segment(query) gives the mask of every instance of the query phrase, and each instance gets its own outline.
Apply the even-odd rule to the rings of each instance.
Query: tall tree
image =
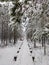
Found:
[[[15,28],[19,26],[16,24],[20,24],[21,22],[21,16],[23,15],[22,10],[22,6],[21,2],[18,1],[20,0],[17,0],[13,2],[13,6],[14,5],[11,10],[11,15],[13,23],[14,22],[13,26],[14,24],[14,31],[13,29],[14,33],[14,45],[16,40],[15,37],[16,39],[16,35],[15,30],[18,28]]]

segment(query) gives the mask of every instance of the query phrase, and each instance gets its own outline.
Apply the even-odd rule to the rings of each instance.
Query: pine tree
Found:
[[[14,21],[14,44],[16,43],[16,34],[17,32],[15,30],[17,26],[16,24],[15,26],[16,23],[20,24],[21,23],[21,19],[22,13],[21,14],[22,8],[22,6],[20,2],[18,1],[20,0],[15,0],[17,1],[13,2],[14,7],[10,10],[12,10],[11,16],[13,17],[12,21]],[[17,10],[18,10],[18,11],[17,12]]]

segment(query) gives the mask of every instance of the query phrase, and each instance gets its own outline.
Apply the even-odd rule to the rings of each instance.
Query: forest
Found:
[[[6,52],[9,54],[9,58],[11,55],[10,61],[13,56],[14,55],[16,55],[17,58],[17,56],[18,55],[18,58],[19,56],[21,62],[17,62],[15,65],[27,65],[28,62],[28,65],[40,65],[38,64],[43,65],[49,65],[48,61],[49,57],[49,0],[0,0],[0,52],[1,50],[0,55],[2,55],[3,51],[6,56],[6,53],[4,52],[5,50],[9,52]],[[0,65],[9,65],[14,65],[11,63],[9,64],[9,62],[7,59],[8,63],[8,64],[6,64],[6,62],[4,61],[5,63],[3,64],[2,64],[2,60]],[[31,63],[31,59],[29,61],[30,56],[28,55],[26,55],[30,52],[31,57],[32,57],[33,63]],[[17,50],[18,52],[18,54],[16,53]],[[10,51],[7,50],[11,49],[10,50]],[[24,60],[26,59],[26,62]],[[19,47],[19,52],[18,50]],[[28,58],[27,60],[26,57]],[[12,51],[13,49],[13,53]],[[22,61],[21,60],[22,57]],[[19,59],[17,60],[19,61]],[[35,62],[34,60],[35,58]],[[22,53],[22,56],[21,55]]]

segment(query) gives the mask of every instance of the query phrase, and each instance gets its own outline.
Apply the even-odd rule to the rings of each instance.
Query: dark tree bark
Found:
[[[34,48],[36,48],[36,40],[34,38]]]
[[[3,22],[2,20],[2,24],[1,35],[1,45],[3,42]]]
[[[44,47],[44,38],[42,34],[42,47]]]
[[[44,37],[44,55],[46,55],[46,48],[45,39],[45,35]]]
[[[14,46],[16,42],[16,27],[14,27]]]

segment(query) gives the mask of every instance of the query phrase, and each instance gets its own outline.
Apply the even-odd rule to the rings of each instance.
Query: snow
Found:
[[[27,40],[25,39],[23,41],[18,41],[17,44],[14,46],[13,47],[8,47],[8,46],[6,48],[0,48],[0,65],[49,65],[49,46],[48,45],[46,50],[48,50],[47,52],[47,55],[44,56],[44,54],[43,54],[43,48],[40,48],[40,47],[39,48],[35,48],[34,50],[33,45],[31,42],[27,42]],[[17,56],[17,61],[14,61],[14,56]],[[33,62],[32,57],[35,57],[35,61]],[[30,48],[29,48],[28,44],[30,44]],[[19,50],[19,53],[16,52]],[[32,51],[32,54],[29,52]],[[19,49],[21,45],[21,49]],[[32,48],[31,48],[32,45]],[[37,44],[38,45],[38,44]],[[31,49],[30,48],[31,48]]]
[[[44,28],[46,29],[44,30],[48,32],[49,30],[48,28]]]
[[[20,65],[32,65],[32,57],[31,59],[29,49],[27,44],[29,43],[25,43],[28,41],[24,40],[23,43],[23,45],[20,51],[19,57],[20,56],[21,56],[21,60],[20,58],[21,62]],[[18,65],[19,65],[19,64],[18,63]]]
[[[15,44],[17,45],[12,47],[0,48],[1,53],[0,51],[0,65],[14,65],[14,61],[13,60],[14,56],[16,56],[17,52],[18,49],[19,51],[19,48],[22,43],[21,41],[16,42],[20,45]],[[15,63],[15,65],[16,65],[16,64]]]
[[[9,26],[14,24],[13,20],[12,22],[11,22],[8,24]]]
[[[22,2],[22,0],[19,1]]]
[[[38,43],[36,44],[37,45],[37,48],[35,48],[33,47],[33,42],[30,42],[30,41],[28,42],[24,36],[24,40],[22,41],[19,40],[19,41],[17,41],[16,45],[12,47],[8,46],[3,48],[0,48],[0,65],[49,65],[49,46],[46,46],[46,52],[48,53],[44,56],[44,48],[41,46],[41,44]],[[42,6],[40,4],[36,4],[36,9],[35,9],[35,6],[32,7],[29,7],[29,5],[26,6],[26,8],[28,8],[27,11],[25,11],[25,7],[23,7],[22,12],[24,12],[24,18],[26,18],[25,22],[26,21],[25,23],[22,23],[22,28],[25,36],[26,27],[28,25],[29,18],[27,17],[27,14],[29,16],[30,11],[31,12],[31,10],[36,14],[37,13],[38,14],[38,12],[40,13],[42,11]],[[14,61],[14,56],[17,56],[17,60],[16,61]],[[32,57],[35,57],[35,61],[33,62],[33,60]],[[8,6],[11,7],[12,6],[12,1],[11,4]],[[14,22],[12,22],[9,25],[12,25]],[[45,29],[46,31],[48,31],[48,29]],[[38,32],[38,29],[37,29],[37,32]],[[16,52],[19,51],[19,53]],[[29,52],[32,51],[32,53]],[[19,48],[21,48],[20,50]],[[31,4],[31,1],[30,4]],[[22,1],[22,0],[21,0]],[[33,5],[33,4],[32,4]],[[10,8],[9,8],[10,9]],[[41,9],[40,8],[41,8]],[[19,10],[19,9],[18,9]],[[24,11],[25,11],[25,12]],[[23,20],[24,20],[24,19]],[[26,22],[27,22],[27,23]],[[15,24],[16,25],[16,24]],[[30,28],[29,28],[30,29]],[[31,49],[30,49],[31,48]]]

